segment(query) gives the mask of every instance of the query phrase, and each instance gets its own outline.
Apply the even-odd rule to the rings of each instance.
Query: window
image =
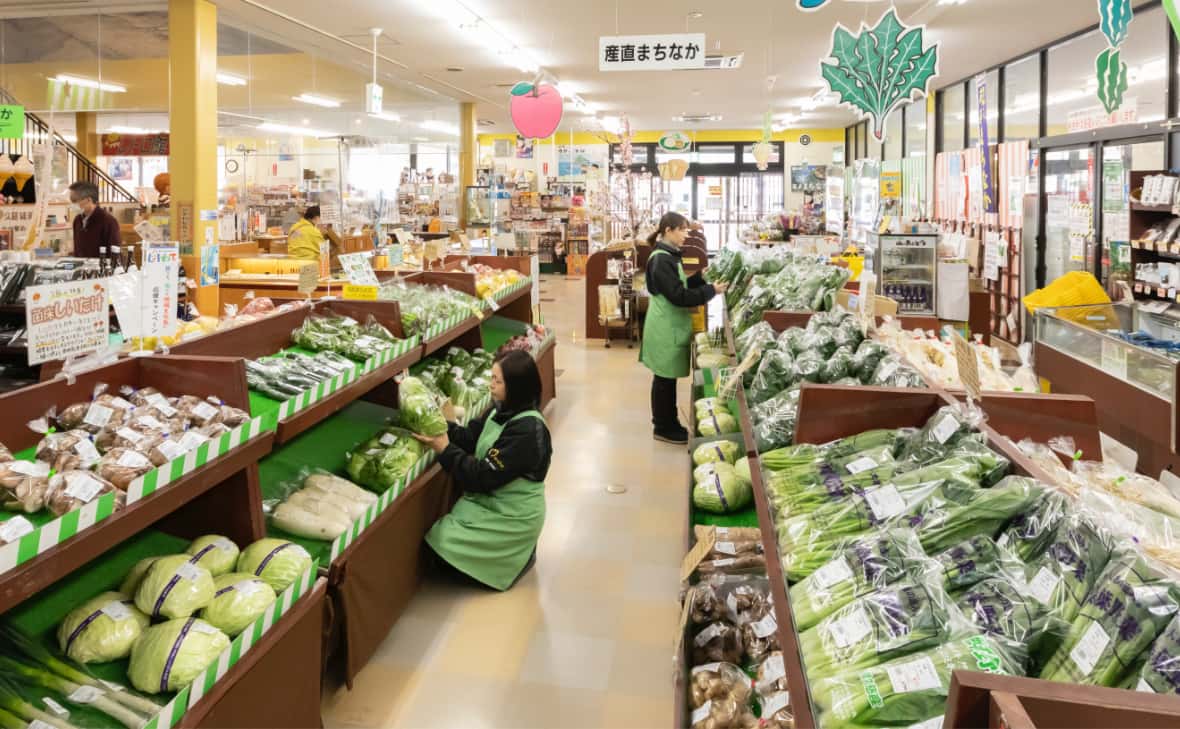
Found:
[[[710,145],[706,144],[697,146],[695,161],[700,164],[733,164],[738,161],[735,159],[736,153],[734,145]]]
[[[984,79],[986,86],[986,99],[989,143],[995,144],[998,138],[999,101],[999,73],[997,69],[987,73]],[[974,147],[980,144],[980,128],[978,90],[977,78],[972,78],[969,83],[970,94],[968,101],[970,116],[968,131],[968,145]]]
[[[868,141],[867,158],[877,161],[881,161],[882,149],[883,145],[877,138],[871,127],[869,127],[868,136]]]
[[[1003,137],[1005,141],[1012,141],[1038,138],[1040,134],[1039,120],[1040,116],[1040,54],[1035,54],[1024,59],[1008,65],[1005,69],[1004,109],[1005,115]]]
[[[748,165],[757,164],[753,152],[753,144],[746,144],[742,150],[742,161],[743,165]],[[773,142],[771,144],[772,151],[769,161],[769,165],[777,165],[781,163],[781,143]]]
[[[963,129],[964,123],[964,103],[965,85],[960,84],[947,88],[941,92],[941,118],[942,122],[941,139],[941,151],[946,152],[961,151],[964,147]]]
[[[904,156],[908,158],[922,157],[926,155],[926,134],[927,130],[926,113],[926,106],[924,101],[920,100],[906,106],[904,110],[904,121],[906,132],[906,147]]]
[[[890,116],[886,125],[886,136],[884,144],[884,155],[886,160],[900,160],[903,154],[902,145],[902,139],[904,124],[904,108],[897,108]]]

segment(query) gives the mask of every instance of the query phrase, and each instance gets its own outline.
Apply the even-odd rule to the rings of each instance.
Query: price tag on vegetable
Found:
[[[952,336],[959,374],[969,398],[976,401],[980,400],[981,394],[980,379],[976,355],[971,346],[962,336],[959,332],[955,331]]]

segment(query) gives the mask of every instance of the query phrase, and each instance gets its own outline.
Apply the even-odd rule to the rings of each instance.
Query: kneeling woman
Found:
[[[449,422],[448,433],[437,437],[414,436],[437,452],[440,465],[452,475],[462,495],[450,513],[438,520],[425,538],[427,543],[439,557],[457,570],[494,589],[507,590],[532,564],[545,516],[544,479],[548,470],[552,451],[549,431],[538,409],[541,395],[541,379],[533,358],[524,351],[512,351],[498,357],[492,369],[491,386],[495,407],[483,420],[474,420],[466,427]]]

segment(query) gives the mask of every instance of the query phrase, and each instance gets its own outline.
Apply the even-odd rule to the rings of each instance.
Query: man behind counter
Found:
[[[100,256],[100,248],[108,248],[121,245],[121,230],[118,221],[106,210],[98,205],[99,190],[95,184],[85,181],[78,181],[69,186],[69,198],[74,207],[73,233],[74,257],[96,258]]]

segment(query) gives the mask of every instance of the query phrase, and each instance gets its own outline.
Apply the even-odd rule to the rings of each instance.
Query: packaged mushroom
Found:
[[[123,493],[117,489],[108,481],[88,471],[73,470],[54,474],[50,477],[46,497],[46,506],[57,516],[61,516],[85,505],[107,493],[116,493],[115,511],[121,509],[125,503]]]
[[[784,660],[782,651],[776,650],[768,654],[758,666],[754,682],[755,689],[760,696],[767,697],[788,690]]]
[[[709,560],[717,560],[732,557],[759,555],[763,554],[763,544],[760,538],[755,540],[744,539],[720,540],[716,541],[707,558]]]
[[[760,541],[762,532],[756,527],[735,527],[695,525],[694,531],[697,541],[705,539],[711,530],[714,534],[716,541]]]
[[[65,431],[80,429],[92,434],[95,434],[108,427],[119,427],[128,419],[133,408],[132,404],[123,398],[105,393],[108,386],[101,384],[96,387],[91,401],[71,404],[49,419],[55,421],[58,430]]]
[[[131,449],[147,454],[165,435],[165,434],[132,424],[128,424],[115,428],[107,428],[98,433],[93,440],[99,452],[104,454],[116,448]]]
[[[197,432],[208,439],[216,439],[227,433],[231,432],[231,428],[223,422],[213,422],[195,429]]]
[[[750,575],[734,575],[716,574],[708,576],[688,589],[684,599],[691,600],[689,617],[692,625],[696,627],[702,626],[727,618],[735,624],[739,609],[748,609],[752,605],[743,598],[738,602],[734,602],[745,593],[744,587],[754,585],[753,591],[764,594],[768,591],[768,583],[765,577]]]
[[[56,471],[83,469],[89,468],[99,461],[100,456],[90,434],[86,431],[77,429],[64,432],[39,431],[39,427],[43,425],[44,419],[30,424],[32,430],[47,433],[38,444],[35,453],[35,459],[50,464],[51,468]]]
[[[717,573],[756,572],[765,572],[766,562],[764,554],[747,554],[734,557],[723,557],[702,561],[697,568],[697,572],[702,575],[709,575]]]
[[[136,479],[152,470],[154,466],[151,460],[144,454],[136,450],[128,448],[113,448],[104,455],[95,469],[96,473],[122,491],[126,491],[131,483]]]
[[[722,620],[708,624],[693,637],[692,648],[692,659],[695,664],[715,662],[725,662],[737,664],[741,661],[743,654],[742,633],[737,627],[726,621]]]
[[[211,396],[206,399],[209,403],[217,406],[220,410],[220,422],[231,429],[240,426],[249,420],[251,415],[246,411],[226,404],[218,398]]]
[[[175,403],[175,407],[179,414],[189,420],[191,426],[199,427],[214,423],[220,423],[223,418],[222,408],[196,396],[190,395],[185,395],[178,398]]]
[[[789,703],[789,692],[781,691],[761,699],[761,720],[759,724],[759,729],[794,729],[793,717]]]
[[[749,660],[754,663],[760,662],[773,651],[779,650],[777,619],[771,603],[766,604],[745,614],[739,628],[742,642]]]
[[[124,386],[121,390],[122,396],[136,407],[145,407],[150,403],[149,398],[162,394],[156,388],[152,387],[133,388],[129,386]]]
[[[725,596],[727,616],[733,624],[742,625],[759,618],[767,611],[769,604],[769,582],[767,578],[759,576],[747,576],[740,581],[731,579],[726,582],[731,585]]]
[[[26,513],[34,513],[44,508],[50,470],[49,464],[37,461],[13,460],[0,464],[0,494],[3,498],[3,507],[11,511],[22,511]]]
[[[8,462],[14,460],[11,452],[4,444],[0,443],[0,463]]]
[[[726,662],[715,662],[710,664],[696,666],[692,669],[690,679],[690,704],[692,711],[689,725],[694,729],[752,729],[758,726],[758,720],[751,711],[750,704],[751,689],[750,680],[737,666]]]

